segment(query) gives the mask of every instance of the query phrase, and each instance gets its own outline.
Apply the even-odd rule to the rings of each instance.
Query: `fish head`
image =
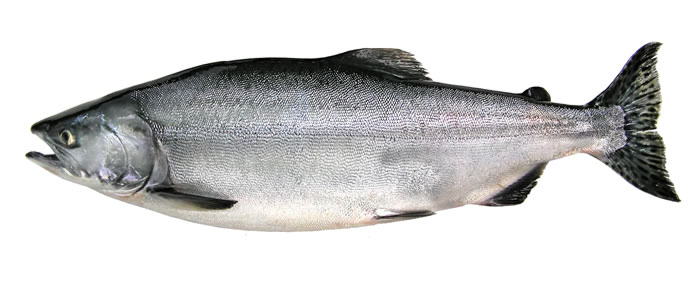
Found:
[[[108,100],[97,100],[66,111],[37,122],[31,128],[32,133],[38,136],[50,147],[54,154],[45,155],[38,152],[30,152],[26,154],[27,158],[56,175],[66,180],[86,186],[92,189],[117,198],[129,196],[140,190],[148,181],[154,169],[155,157],[155,144],[150,127],[147,122],[138,115],[137,107],[127,99]]]

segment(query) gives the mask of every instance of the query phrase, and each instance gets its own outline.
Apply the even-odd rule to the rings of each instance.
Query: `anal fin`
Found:
[[[537,180],[541,175],[547,163],[543,163],[538,165],[514,183],[510,185],[496,195],[488,201],[482,204],[486,206],[507,206],[520,204],[525,200],[527,196],[537,183]]]

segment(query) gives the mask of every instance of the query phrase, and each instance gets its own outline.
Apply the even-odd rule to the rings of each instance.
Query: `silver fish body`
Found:
[[[140,135],[118,136],[137,143],[122,149],[130,156],[119,159],[148,159],[140,164],[152,170],[131,170],[138,185],[120,188],[133,190],[106,194],[155,211],[190,221],[227,228],[281,231],[312,230],[359,226],[429,215],[436,211],[468,204],[509,205],[523,202],[547,162],[576,153],[588,153],[605,161],[630,143],[626,105],[622,103],[570,106],[548,102],[548,96],[542,88],[534,88],[522,94],[511,94],[436,83],[427,78],[421,67],[408,53],[390,49],[365,49],[320,59],[256,59],[209,64],[115,93],[86,106],[64,113],[60,117],[78,117],[90,111],[98,113],[126,112],[124,122],[148,127]],[[666,193],[663,184],[655,193],[636,184],[642,190],[675,201],[677,196]],[[661,162],[661,177],[668,178]]]

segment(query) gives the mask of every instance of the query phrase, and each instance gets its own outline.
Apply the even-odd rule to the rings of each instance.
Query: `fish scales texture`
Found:
[[[253,59],[214,63],[200,66],[116,92],[42,120],[31,126],[31,131],[45,141],[56,154],[26,153],[26,157],[57,176],[126,202],[187,221],[227,228],[272,231],[296,231],[354,227],[429,216],[440,210],[471,204],[491,206],[518,205],[525,200],[549,161],[577,153],[592,155],[642,191],[670,201],[680,201],[665,167],[665,146],[656,128],[661,98],[655,63],[660,43],[650,43],[637,50],[608,88],[585,105],[575,106],[554,103],[545,89],[533,86],[519,95],[433,82],[411,54],[397,49],[361,49],[321,59]]]
[[[370,220],[377,209],[400,210],[437,210],[484,201],[521,176],[535,165],[585,149],[612,149],[624,143],[621,119],[611,122],[603,119],[618,109],[578,109],[531,102],[520,96],[466,90],[427,82],[401,81],[370,73],[315,62],[299,63],[272,60],[215,66],[176,81],[134,92],[133,99],[138,101],[162,145],[169,161],[171,180],[184,191],[240,201],[230,212],[240,212],[248,206],[255,206],[256,222],[261,223],[263,218],[281,212],[293,217],[295,223],[304,222],[299,217],[316,216],[310,225],[326,224],[339,225],[359,223]]]

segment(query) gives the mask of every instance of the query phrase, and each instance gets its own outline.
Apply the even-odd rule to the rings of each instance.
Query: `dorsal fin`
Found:
[[[426,76],[427,72],[411,53],[399,49],[383,48],[365,48],[346,52],[328,58],[341,64],[388,74],[401,79],[408,80],[431,80]]]
[[[484,204],[482,205],[491,206],[503,206],[516,205],[522,203],[535,185],[537,184],[537,180],[541,175],[547,163],[543,163],[538,165],[514,183],[507,187]]]
[[[536,87],[531,87],[524,91],[521,95],[528,97],[535,101],[542,102],[551,102],[551,98],[549,94],[545,89],[541,87],[535,86]]]

